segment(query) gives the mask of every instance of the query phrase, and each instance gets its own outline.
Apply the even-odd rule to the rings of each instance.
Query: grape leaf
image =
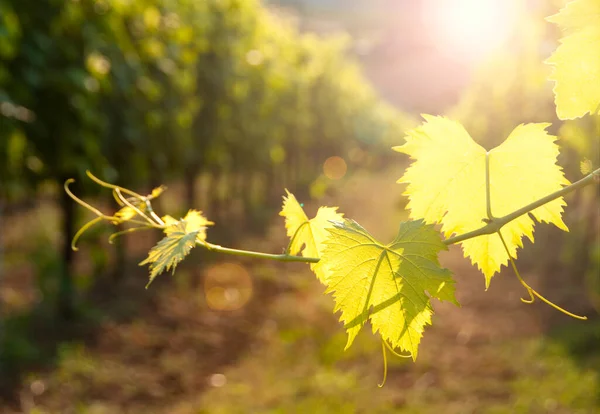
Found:
[[[202,242],[206,240],[206,229],[208,225],[214,224],[206,219],[201,212],[194,210],[190,210],[184,218],[178,221],[169,216],[162,217],[167,225],[164,229],[165,237],[158,242],[150,251],[148,256],[140,265],[150,264],[150,279],[147,286],[162,272],[172,270],[174,272],[178,264],[190,251],[198,242]]]
[[[455,286],[449,270],[441,268],[437,259],[438,252],[446,249],[437,231],[430,225],[425,225],[422,220],[402,223],[396,239],[388,245],[380,244],[363,228],[353,220],[335,221],[329,230],[330,236],[326,241],[321,261],[328,268],[327,293],[333,293],[336,304],[334,311],[342,310],[341,318],[348,333],[347,350],[365,322],[370,319],[373,332],[379,332],[383,339],[394,347],[407,351],[416,359],[421,336],[425,326],[430,323],[433,312],[430,302],[431,297],[458,304],[454,296]]]
[[[343,214],[337,212],[338,207],[320,207],[315,217],[309,220],[302,207],[298,202],[293,194],[286,190],[287,197],[284,196],[284,202],[280,215],[284,217],[288,237],[292,238],[289,250],[289,254],[296,255],[300,252],[303,257],[311,257],[320,258],[324,246],[324,242],[329,235],[327,229],[333,226],[332,221],[338,221],[343,219]],[[326,278],[325,270],[317,263],[311,263],[311,268],[315,273],[321,282],[325,282]]]
[[[169,226],[170,226],[177,223],[178,222],[176,219],[169,215],[166,215],[161,218],[166,225]]]
[[[185,233],[191,233],[196,232],[196,239],[198,242],[202,242],[206,240],[206,228],[214,223],[208,220],[203,216],[201,211],[193,210],[193,209],[188,211],[186,215],[181,221],[185,222]],[[169,233],[170,226],[165,229],[165,234],[169,234]]]
[[[486,150],[474,142],[462,125],[446,118],[424,115],[425,121],[421,126],[408,132],[405,144],[393,149],[411,156],[415,160],[398,182],[408,184],[405,193],[409,198],[410,217],[414,219],[423,218],[426,223],[441,223],[444,235],[460,234],[480,228],[485,224],[482,220],[487,218],[485,172]],[[547,134],[545,130],[550,124],[529,124],[518,126],[501,145],[489,151],[491,213],[497,217],[506,215],[569,184],[559,166],[555,164],[559,152],[555,137]],[[485,275],[487,289],[493,276],[509,260],[498,234],[480,236],[461,242],[464,253]],[[534,221],[526,214],[503,226],[502,231],[512,257],[517,258],[517,248],[522,246],[522,235],[526,236],[533,242]],[[552,223],[564,230],[568,230],[561,217],[564,200],[560,198],[530,212],[538,221]]]
[[[557,24],[565,35],[560,41],[560,45],[546,62],[554,67],[549,79],[555,82],[554,92],[558,118],[563,119],[572,119],[584,116],[588,112],[592,114],[598,113],[600,109],[600,55],[600,0],[576,0],[569,3],[557,14],[546,19]]]

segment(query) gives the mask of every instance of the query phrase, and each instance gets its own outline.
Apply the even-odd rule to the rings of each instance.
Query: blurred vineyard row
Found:
[[[324,38],[299,32],[292,19],[271,14],[256,0],[47,0],[0,0],[0,200],[6,217],[46,195],[60,203],[63,266],[58,305],[68,315],[72,301],[72,253],[68,243],[81,219],[75,205],[60,189],[67,178],[76,178],[75,190],[84,196],[101,197],[85,177],[86,169],[107,180],[134,189],[149,189],[164,183],[177,183],[182,189],[184,206],[204,209],[216,222],[230,220],[234,207],[238,215],[263,224],[269,207],[279,203],[285,185],[301,194],[319,196],[326,187],[327,178],[322,175],[323,162],[333,155],[360,162],[366,152],[374,154],[396,142],[406,124],[405,117],[379,100],[350,54],[351,39],[341,36]]]

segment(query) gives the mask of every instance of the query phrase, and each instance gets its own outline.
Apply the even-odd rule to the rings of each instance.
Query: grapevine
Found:
[[[72,246],[75,250],[78,239],[90,227],[102,221],[129,227],[111,235],[109,242],[126,233],[148,229],[159,229],[165,234],[140,265],[149,265],[150,275],[148,285],[161,273],[175,270],[179,263],[197,246],[219,253],[279,261],[308,263],[318,279],[332,295],[348,336],[347,349],[364,324],[370,322],[373,332],[380,333],[385,364],[387,352],[416,360],[424,328],[432,323],[432,298],[458,305],[451,271],[440,266],[437,255],[451,244],[461,244],[464,254],[485,275],[485,287],[489,289],[493,275],[509,264],[529,296],[523,303],[533,303],[536,298],[572,317],[583,320],[588,318],[570,312],[553,303],[531,287],[521,276],[515,262],[524,236],[533,241],[535,221],[553,224],[564,231],[568,229],[562,218],[566,195],[600,180],[600,169],[590,168],[588,160],[585,164],[587,175],[572,184],[566,179],[561,167],[556,164],[559,149],[555,137],[545,132],[549,125],[544,123],[519,125],[500,146],[488,151],[475,142],[461,124],[447,118],[424,115],[425,121],[418,127],[407,132],[404,144],[393,149],[411,157],[412,163],[398,182],[407,184],[405,194],[409,200],[410,220],[400,224],[398,235],[390,244],[380,243],[359,224],[337,212],[337,207],[320,207],[314,218],[309,219],[294,195],[286,190],[280,215],[284,217],[289,243],[283,254],[275,254],[235,249],[214,244],[207,240],[207,229],[213,223],[199,211],[191,210],[182,218],[156,215],[151,202],[162,194],[164,187],[157,188],[148,195],[141,195],[129,189],[103,181],[88,171],[87,176],[100,186],[111,191],[119,207],[116,213],[108,215],[77,197],[69,187],[73,180],[65,182],[65,190],[70,197],[96,215],[74,237]],[[574,0],[549,20],[558,24],[565,34],[558,48],[547,62],[555,68],[549,79],[555,82],[555,100],[559,119],[571,119],[583,116],[600,116],[600,58],[596,48],[600,41],[600,0]]]

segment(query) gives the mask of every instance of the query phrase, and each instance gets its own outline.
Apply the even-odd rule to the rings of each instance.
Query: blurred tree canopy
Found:
[[[41,188],[59,188],[68,177],[77,178],[78,185],[88,168],[104,178],[128,186],[155,186],[167,180],[183,180],[188,205],[197,203],[197,176],[208,176],[208,191],[200,206],[220,215],[228,198],[236,197],[245,211],[281,194],[284,186],[296,186],[301,195],[318,176],[325,157],[342,153],[351,146],[377,148],[391,136],[399,137],[405,118],[379,100],[349,53],[350,39],[340,35],[326,38],[301,33],[291,21],[271,13],[256,0],[0,0],[0,198],[10,204],[35,197]],[[69,298],[70,239],[75,225],[74,203],[62,195],[64,285]]]
[[[266,170],[285,161],[300,162],[302,149],[318,154],[342,147],[353,137],[364,138],[357,118],[371,124],[383,116],[392,124],[393,111],[380,102],[348,54],[349,39],[340,36],[322,40],[311,34],[301,34],[289,21],[270,15],[256,0],[193,1],[51,0],[41,5],[32,0],[0,0],[0,82],[2,157],[3,197],[16,199],[24,187],[35,189],[44,179],[62,181],[67,177],[81,178],[85,169],[92,169],[113,180],[130,181],[158,180],[186,173],[191,176],[203,171],[234,169],[238,172]],[[388,127],[370,131],[386,135]],[[380,137],[372,135],[367,139],[376,142]]]

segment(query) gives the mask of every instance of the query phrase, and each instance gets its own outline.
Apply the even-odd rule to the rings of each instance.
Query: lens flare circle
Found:
[[[220,263],[210,267],[205,271],[204,278],[204,292],[207,305],[210,309],[218,311],[232,311],[237,310],[245,306],[252,297],[253,289],[252,280],[247,270],[238,264],[232,263]]]
[[[333,156],[328,158],[327,158],[323,165],[323,172],[326,177],[333,180],[338,180],[342,178],[346,175],[347,169],[347,165],[344,159],[338,156]]]

